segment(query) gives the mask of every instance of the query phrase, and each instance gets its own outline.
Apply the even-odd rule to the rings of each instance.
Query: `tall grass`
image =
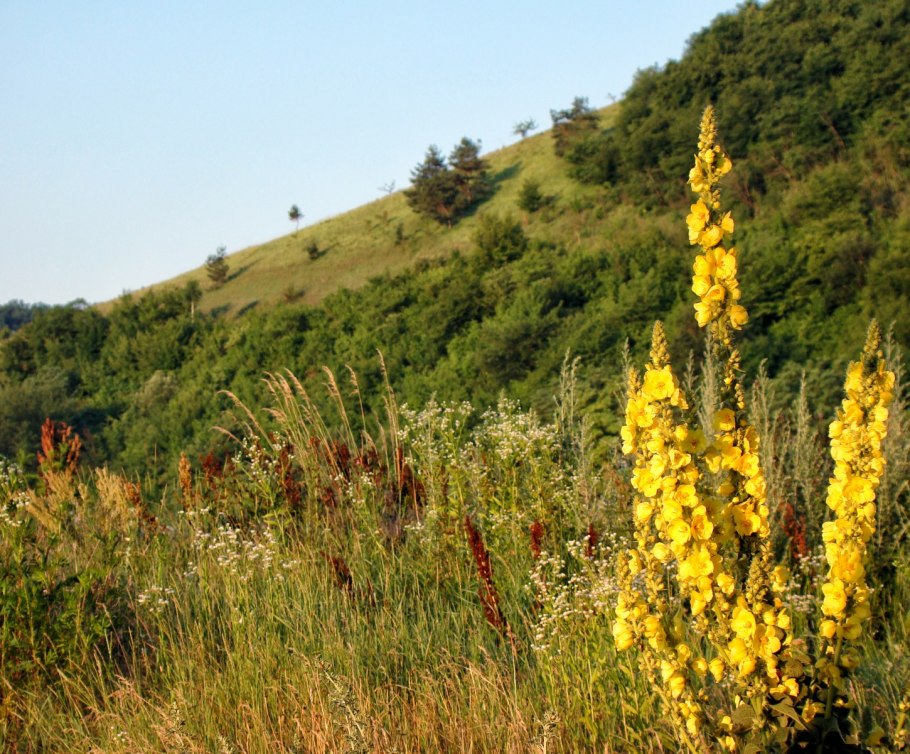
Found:
[[[4,664],[0,730],[7,751],[188,752],[675,751],[675,737],[632,655],[615,653],[609,627],[615,592],[614,554],[624,543],[623,488],[611,471],[593,474],[565,417],[553,425],[506,402],[471,423],[470,406],[430,404],[419,412],[387,400],[394,414],[359,434],[344,424],[335,432],[313,409],[291,375],[270,378],[275,404],[264,413],[243,410],[248,430],[223,468],[193,468],[191,487],[159,501],[154,521],[129,502],[130,483],[103,469],[45,487],[7,470],[2,502],[4,548],[28,522],[35,565],[67,560],[75,580],[109,588],[100,608],[71,604],[70,636],[32,637],[41,668],[14,678]],[[910,569],[903,544],[888,577],[891,610],[862,643],[863,669],[852,681],[863,720],[893,723],[910,675],[908,605]],[[775,496],[817,482],[820,447],[806,427],[806,405],[775,413],[777,447],[789,449]],[[816,604],[811,558],[795,571],[791,595],[799,621]],[[468,515],[489,555],[489,585],[479,575],[464,524]],[[51,534],[53,523],[34,514],[64,499],[66,536]],[[485,616],[482,594],[492,586],[508,633]],[[89,615],[104,621],[101,633],[90,633],[78,620]],[[53,660],[38,651],[47,640],[61,644]],[[333,378],[326,388],[346,401]],[[562,400],[572,400],[569,371]]]

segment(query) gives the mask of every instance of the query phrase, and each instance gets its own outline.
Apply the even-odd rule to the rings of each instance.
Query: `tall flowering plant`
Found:
[[[835,517],[824,524],[822,533],[828,570],[822,589],[824,598],[821,607],[824,618],[819,628],[821,643],[816,669],[816,712],[823,713],[825,722],[835,718],[835,708],[841,712],[849,707],[845,678],[859,662],[858,652],[850,645],[862,636],[864,622],[870,617],[869,592],[865,577],[868,554],[867,546],[876,526],[875,494],[885,467],[881,448],[886,432],[889,404],[893,396],[895,374],[887,370],[880,349],[880,336],[877,324],[872,322],[860,360],[849,365],[845,385],[845,397],[829,430],[834,470],[828,486],[827,503]]]
[[[821,656],[810,679],[811,660],[802,641],[793,638],[790,615],[779,596],[787,577],[785,568],[773,565],[765,478],[760,462],[758,433],[748,420],[735,334],[749,321],[738,282],[738,251],[732,243],[735,222],[720,202],[719,181],[733,165],[718,143],[714,111],[709,105],[702,117],[698,150],[688,180],[697,197],[686,219],[690,243],[698,247],[692,278],[697,324],[709,332],[708,343],[723,371],[716,408],[709,427],[699,428],[673,373],[661,324],[655,325],[650,359],[643,376],[630,372],[622,451],[633,458],[635,544],[619,562],[621,585],[613,631],[618,650],[637,647],[642,668],[661,691],[682,742],[691,750],[706,750],[717,741],[727,751],[758,752],[823,739],[835,707],[843,704],[843,676],[857,660],[843,642],[856,638],[868,610],[868,590],[862,582],[865,545],[874,528],[874,494],[883,466],[880,449],[894,377],[884,366],[872,334],[861,361],[849,369],[846,401],[830,431],[836,467],[827,502],[838,517],[824,526],[829,569],[824,591]],[[728,710],[712,711],[706,701],[718,698],[717,689],[733,704]]]

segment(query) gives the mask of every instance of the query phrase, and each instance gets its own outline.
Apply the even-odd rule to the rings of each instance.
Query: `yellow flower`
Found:
[[[669,365],[660,369],[648,369],[645,374],[642,389],[642,393],[648,400],[657,401],[668,399],[672,397],[676,390],[675,380]]]
[[[875,499],[875,491],[872,480],[861,476],[850,476],[846,481],[843,486],[841,494],[846,501],[855,504],[859,504],[871,502]]]
[[[716,272],[715,254],[708,252],[703,255],[697,255],[693,267],[694,276],[709,280]]]
[[[635,518],[641,523],[645,523],[650,519],[654,512],[654,504],[648,500],[643,500],[635,506]]]
[[[786,696],[798,697],[800,692],[799,682],[792,678],[783,678],[779,684],[771,689],[771,693],[779,698]]]
[[[712,675],[717,682],[721,681],[723,677],[725,669],[725,665],[724,660],[720,657],[714,657],[709,663],[709,669]]]
[[[848,368],[845,384],[845,391],[848,395],[858,393],[863,389],[863,363],[861,362],[852,362]]]
[[[684,451],[691,454],[699,454],[707,447],[707,440],[702,430],[698,429],[690,429],[681,424],[675,432],[676,437],[680,447]]]
[[[775,592],[780,593],[784,591],[790,579],[790,573],[788,568],[783,565],[778,565],[771,571],[771,582],[772,588]]]
[[[695,580],[702,576],[710,575],[714,570],[714,565],[709,550],[702,545],[695,545],[686,559],[680,563],[679,570],[679,577],[684,580]]]
[[[689,182],[693,190],[693,191],[700,192],[704,190],[707,185],[707,181],[704,172],[696,160],[696,166],[691,169],[689,173]]]
[[[700,302],[695,304],[696,316],[696,321],[700,327],[706,327],[712,320],[714,316],[713,307],[709,304]]]
[[[664,638],[665,634],[660,617],[656,615],[648,615],[643,622],[644,634],[649,638],[656,638],[660,639]]]
[[[718,225],[709,225],[698,237],[698,242],[705,248],[709,248],[717,245],[722,240],[724,233],[723,229]],[[690,240],[691,238],[691,231],[690,233]]]
[[[754,614],[747,608],[744,598],[741,597],[738,605],[734,608],[731,623],[731,627],[738,636],[743,639],[749,639],[753,638],[756,632],[756,620]]]
[[[679,673],[674,673],[667,681],[668,688],[674,699],[680,697],[685,690],[686,686],[686,679]]]
[[[761,530],[762,521],[760,517],[748,503],[733,505],[732,507],[737,533],[743,536],[749,536]]]
[[[825,615],[832,616],[838,616],[842,614],[846,606],[847,600],[847,596],[841,583],[838,581],[823,584],[822,589],[824,596],[822,610]]]
[[[712,285],[711,278],[704,276],[694,275],[691,289],[695,294],[701,298],[705,296],[707,292],[711,289]]]
[[[628,624],[623,621],[618,620],[613,623],[612,629],[615,645],[618,651],[622,651],[631,647],[634,643],[634,633]]]
[[[687,217],[687,225],[690,231],[690,240],[692,231],[699,232],[703,230],[709,222],[710,216],[710,211],[701,198],[694,204],[690,208],[690,213]]]
[[[740,329],[747,323],[749,319],[747,311],[742,305],[735,304],[730,307],[729,313],[731,325],[736,329]]]
[[[681,518],[677,518],[670,523],[668,527],[668,535],[673,542],[679,545],[684,545],[691,539],[691,530],[689,524]]]
[[[734,411],[729,408],[721,408],[714,416],[714,420],[713,422],[715,430],[720,431],[732,431],[736,425],[736,419]]]
[[[652,547],[652,554],[656,560],[662,563],[666,563],[672,557],[672,553],[666,544],[659,542]]]
[[[775,656],[780,650],[782,646],[776,627],[766,625],[756,627],[756,650],[766,661],[770,665]]]
[[[725,253],[723,249],[716,249],[716,269],[715,273],[718,280],[725,281],[735,279],[737,268],[736,257],[733,249]]]
[[[731,595],[735,586],[735,580],[729,574],[723,573],[719,573],[716,579],[716,582],[718,586],[725,595]]]
[[[740,677],[748,675],[755,669],[756,663],[755,659],[750,652],[745,641],[741,637],[736,637],[729,642],[728,650],[731,663],[737,666]]]
[[[690,527],[692,535],[696,540],[709,540],[714,530],[714,525],[707,516],[703,506],[700,506],[693,511]]]
[[[831,566],[831,574],[836,578],[848,583],[858,583],[863,580],[865,573],[865,569],[863,563],[863,554],[858,550],[853,550],[842,554],[835,560]]]
[[[727,290],[722,284],[714,284],[709,289],[702,297],[705,302],[711,302],[720,303],[727,297]]]

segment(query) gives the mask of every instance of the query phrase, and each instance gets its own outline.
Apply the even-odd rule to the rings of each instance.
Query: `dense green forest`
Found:
[[[903,348],[910,344],[910,74],[910,4],[905,0],[869,3],[840,0],[775,0],[762,5],[750,1],[692,37],[682,60],[639,72],[610,128],[557,129],[562,168],[580,185],[577,194],[547,195],[546,181],[539,186],[544,198],[500,215],[478,209],[480,221],[470,250],[372,280],[360,290],[336,292],[316,307],[287,302],[231,318],[197,310],[198,287],[122,297],[106,314],[81,305],[30,309],[27,324],[2,331],[0,346],[0,454],[32,463],[44,417],[65,421],[83,436],[89,459],[156,480],[185,451],[191,459],[225,453],[224,439],[211,427],[229,424],[222,389],[257,404],[263,397],[263,373],[290,368],[311,386],[324,382],[323,364],[339,375],[347,392],[346,366],[352,369],[366,414],[382,409],[380,351],[400,402],[418,406],[431,397],[493,405],[501,392],[547,414],[565,356],[579,359],[579,400],[598,438],[614,437],[620,427],[615,395],[621,384],[624,345],[642,355],[653,318],[663,317],[678,359],[699,348],[687,280],[691,256],[682,221],[690,201],[685,184],[698,117],[707,100],[715,102],[724,142],[735,166],[724,187],[732,203],[751,319],[742,345],[744,369],[754,379],[761,365],[779,384],[782,401],[793,395],[804,372],[817,406],[833,405],[841,374],[873,315]]]

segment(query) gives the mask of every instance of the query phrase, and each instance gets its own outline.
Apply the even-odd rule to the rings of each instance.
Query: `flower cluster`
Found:
[[[894,372],[886,370],[879,346],[880,337],[877,325],[872,322],[860,362],[850,363],[845,384],[846,397],[829,428],[834,471],[828,487],[827,504],[836,517],[822,526],[828,570],[822,589],[823,596],[822,611],[825,617],[818,630],[823,638],[822,655],[817,665],[821,682],[828,687],[826,714],[830,714],[831,703],[845,673],[857,664],[858,658],[843,642],[857,640],[862,632],[862,623],[870,617],[869,590],[865,582],[867,544],[875,529],[876,491],[885,466],[881,446],[886,433],[888,406],[892,398],[895,380]]]
[[[695,311],[699,325],[708,328],[710,346],[723,370],[709,438],[697,425],[671,368],[665,337],[660,322],[655,325],[650,361],[642,377],[630,373],[622,451],[635,457],[631,484],[637,493],[634,510],[636,545],[619,563],[620,587],[613,630],[616,648],[640,647],[642,665],[669,702],[668,709],[685,727],[681,733],[697,739],[707,716],[701,708],[711,682],[724,683],[733,692],[738,706],[733,714],[718,719],[717,738],[728,748],[736,746],[735,735],[748,734],[750,745],[761,743],[766,733],[783,734],[797,716],[795,705],[808,697],[802,679],[806,658],[792,646],[790,614],[781,597],[788,580],[784,568],[773,568],[765,478],[760,463],[758,433],[748,420],[740,377],[740,357],[731,337],[749,318],[740,301],[735,248],[724,246],[735,229],[732,216],[722,211],[717,183],[732,165],[717,143],[713,110],[709,106],[701,122],[701,139],[689,182],[699,197],[687,220],[691,242],[702,247],[694,266],[693,289],[700,299]]]
[[[670,366],[663,328],[658,322],[654,329],[651,358],[640,387],[630,395],[626,413],[626,424],[623,429],[624,451],[636,453],[632,484],[640,496],[635,509],[639,551],[662,565],[674,560],[678,565],[678,580],[682,596],[690,601],[692,615],[700,615],[712,599],[716,585],[711,577],[715,572],[718,558],[712,516],[696,489],[701,475],[695,460],[706,450],[707,442],[703,432],[677,420],[677,412],[688,407]]]
[[[689,174],[689,184],[700,197],[691,207],[687,220],[690,243],[700,245],[703,253],[696,257],[692,289],[700,299],[695,305],[697,323],[703,328],[716,320],[726,328],[740,329],[748,320],[747,312],[738,302],[741,295],[737,278],[737,253],[734,247],[726,248],[723,243],[733,234],[734,224],[730,212],[722,213],[720,203],[718,181],[732,169],[732,163],[716,143],[716,127],[713,108],[709,106],[705,111],[701,125],[701,133],[694,165]]]
[[[790,672],[782,672],[792,638],[790,616],[776,592],[781,592],[786,581],[779,573],[772,579],[769,514],[766,498],[766,483],[760,461],[758,433],[748,420],[740,374],[740,356],[731,335],[748,321],[748,314],[740,303],[736,249],[726,245],[735,229],[731,213],[722,211],[718,182],[733,166],[716,141],[717,132],[713,108],[709,106],[703,115],[698,150],[689,178],[690,187],[700,196],[687,219],[690,242],[702,246],[693,266],[693,291],[701,298],[695,309],[699,326],[708,327],[715,353],[724,370],[719,392],[720,404],[712,419],[713,440],[704,455],[705,466],[714,482],[705,498],[715,531],[714,541],[721,555],[716,580],[725,586],[712,606],[716,623],[711,628],[711,638],[729,663],[745,696],[801,699],[805,692],[800,686],[798,664],[789,663]]]
[[[530,583],[524,588],[534,599],[537,614],[532,649],[539,653],[561,654],[563,648],[576,639],[572,627],[608,613],[618,590],[618,585],[614,576],[615,550],[625,550],[626,543],[612,532],[607,532],[602,540],[594,543],[590,534],[580,539],[566,542],[566,553],[562,557],[542,550],[530,575]]]
[[[657,681],[657,674],[669,693],[670,709],[694,737],[700,729],[705,716],[689,681],[691,673],[704,677],[709,667],[703,658],[694,656],[685,640],[685,625],[671,616],[686,601],[693,616],[702,614],[718,588],[713,576],[719,560],[712,537],[714,524],[697,491],[700,475],[696,460],[708,445],[704,434],[678,418],[689,407],[670,365],[667,344],[661,323],[654,326],[650,361],[641,380],[633,371],[630,375],[626,419],[622,432],[624,453],[635,455],[632,485],[637,492],[634,511],[636,548],[628,551],[619,568],[621,584],[613,632],[618,650],[642,644],[644,669]],[[675,569],[679,595],[666,594],[666,573]]]

